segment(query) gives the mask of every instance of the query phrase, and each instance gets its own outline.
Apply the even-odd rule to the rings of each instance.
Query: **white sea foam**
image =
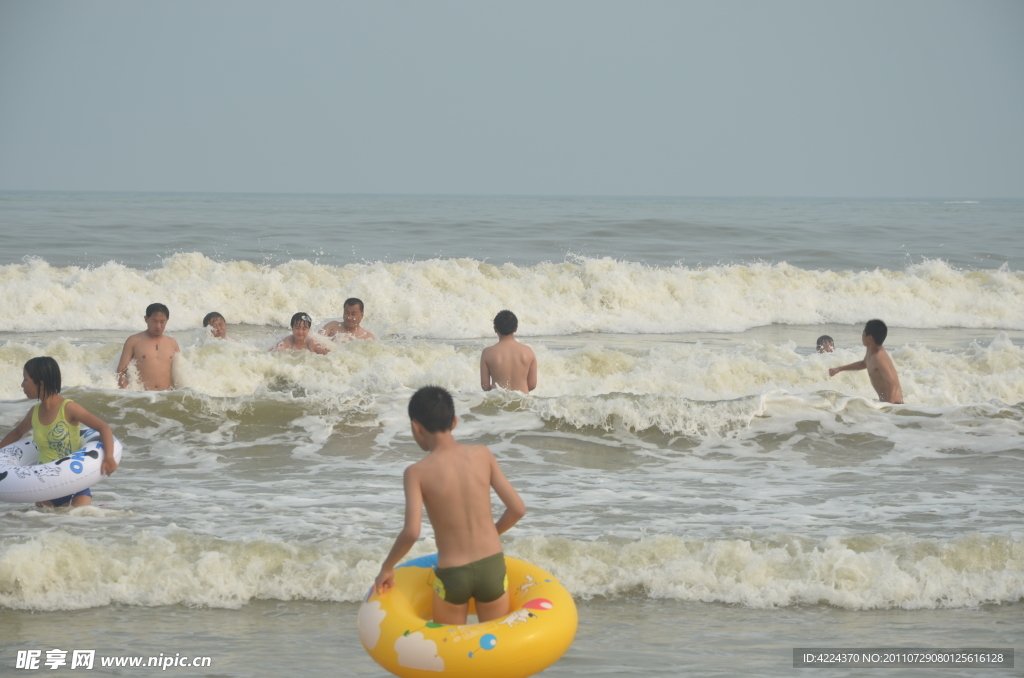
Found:
[[[340,316],[345,298],[358,296],[367,303],[365,326],[376,334],[440,338],[490,337],[493,314],[507,307],[519,314],[522,335],[565,335],[583,332],[670,333],[701,331],[735,332],[770,324],[855,324],[877,316],[900,326],[919,328],[950,327],[1024,329],[1024,273],[1006,269],[960,271],[937,259],[908,266],[905,270],[843,271],[805,270],[785,263],[711,266],[703,269],[683,266],[655,267],[633,262],[584,258],[530,266],[494,265],[471,259],[440,259],[396,263],[374,262],[336,267],[301,260],[271,267],[244,261],[217,262],[197,253],[169,256],[158,269],[143,271],[111,262],[94,268],[54,268],[39,258],[0,267],[0,331],[68,331],[84,329],[140,330],[142,309],[157,300],[171,307],[170,330],[199,326],[206,312],[219,309],[231,323],[283,326],[297,309],[311,313],[317,323]]]
[[[351,422],[360,417],[375,421],[404,417],[404,401],[412,390],[427,384],[440,384],[456,394],[462,411],[484,405],[502,410],[522,410],[575,427],[623,428],[636,431],[656,428],[668,433],[703,435],[745,428],[771,404],[796,397],[806,410],[842,410],[844,398],[876,399],[864,373],[848,372],[829,379],[827,368],[860,360],[863,352],[844,348],[833,354],[802,355],[793,343],[774,345],[752,341],[724,347],[698,343],[663,342],[642,350],[611,348],[588,344],[572,348],[547,348],[542,341],[533,342],[542,368],[539,388],[528,396],[479,390],[479,346],[460,346],[434,341],[359,342],[343,345],[325,357],[306,352],[268,353],[262,341],[208,342],[184,346],[179,374],[181,385],[211,408],[249,407],[250,402],[281,397],[299,398],[318,411],[345,413]],[[890,347],[908,406],[933,408],[935,413],[972,404],[1013,406],[1024,401],[1024,350],[1002,333],[991,341],[945,351],[916,344]],[[20,399],[21,365],[33,355],[52,355],[61,364],[65,388],[115,389],[114,369],[119,348],[116,344],[80,344],[60,340],[41,345],[10,342],[0,347],[0,399]]]
[[[562,538],[532,537],[513,540],[505,551],[549,569],[578,597],[643,595],[654,598],[737,604],[758,608],[807,604],[825,604],[848,609],[971,607],[987,603],[1016,602],[1024,598],[1024,541],[1009,537],[971,535],[949,540],[929,540],[897,535],[866,535],[813,542],[795,537],[696,539],[663,536],[628,542],[579,541]],[[361,601],[389,544],[302,543],[268,540],[234,542],[172,529],[144,531],[131,540],[85,538],[60,530],[0,545],[0,606],[16,609],[65,610],[120,604],[151,606],[175,604],[237,608],[254,599]],[[421,543],[413,554],[428,553],[432,544]]]

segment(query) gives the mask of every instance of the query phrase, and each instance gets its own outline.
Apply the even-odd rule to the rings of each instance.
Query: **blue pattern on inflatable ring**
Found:
[[[427,555],[416,558],[398,566],[396,569],[404,567],[416,567],[429,568],[433,569],[437,567],[438,561],[438,553]]]

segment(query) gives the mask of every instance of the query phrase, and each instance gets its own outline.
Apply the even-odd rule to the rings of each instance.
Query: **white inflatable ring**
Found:
[[[17,503],[48,501],[80,492],[101,480],[101,467],[104,453],[99,432],[83,427],[79,430],[83,447],[71,455],[46,464],[38,464],[39,451],[31,436],[0,449],[0,501]],[[120,464],[123,445],[114,437],[114,460]]]

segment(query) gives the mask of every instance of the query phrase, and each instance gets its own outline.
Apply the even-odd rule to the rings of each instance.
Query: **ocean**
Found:
[[[434,383],[452,391],[460,418],[457,439],[490,447],[527,504],[528,515],[504,537],[506,552],[551,570],[577,599],[581,623],[574,646],[544,676],[791,676],[794,647],[1022,647],[1024,604],[1024,200],[931,200],[3,193],[0,200],[0,429],[13,428],[31,406],[20,390],[23,363],[48,354],[60,362],[66,394],[109,423],[126,448],[119,471],[93,488],[94,506],[68,510],[0,504],[0,665],[14,670],[18,650],[94,649],[97,656],[210,656],[210,668],[170,667],[168,673],[198,676],[384,676],[363,650],[354,627],[358,607],[402,523],[402,469],[423,455],[411,437],[405,406],[414,389]],[[114,371],[127,334],[144,330],[144,307],[158,300],[172,309],[167,331],[183,347],[171,392],[118,391]],[[479,389],[479,351],[495,340],[490,321],[504,307],[513,310],[539,361],[539,387],[530,395]],[[380,339],[339,345],[329,355],[269,353],[296,311],[312,314],[315,328],[342,315],[342,301],[355,295],[366,303],[363,325]],[[889,323],[888,348],[901,379],[906,404],[880,404],[863,371],[828,377],[828,368],[862,359],[862,323],[877,316]],[[229,341],[210,339],[200,319],[214,309],[227,318]],[[154,669],[100,667],[96,675],[151,675]],[[825,333],[835,338],[835,354],[816,354],[815,339]],[[434,551],[428,523],[411,557]],[[830,668],[814,675],[853,676],[857,669]],[[987,669],[984,675],[1022,675],[1018,669]],[[953,668],[942,675],[973,676],[980,670]],[[909,669],[886,669],[886,675],[921,675]]]

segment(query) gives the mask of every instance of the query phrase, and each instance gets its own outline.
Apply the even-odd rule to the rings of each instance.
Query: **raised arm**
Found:
[[[502,534],[507,531],[519,521],[526,513],[525,504],[514,488],[504,475],[495,458],[491,455],[491,484],[499,498],[507,508],[495,525],[498,533]]]
[[[30,409],[25,418],[0,441],[0,448],[5,447],[25,437],[32,428],[31,418],[33,409]]]
[[[829,375],[830,377],[843,371],[853,371],[866,369],[866,362],[864,360],[835,368],[829,369]]]
[[[65,411],[69,418],[69,424],[82,424],[99,432],[104,452],[104,456],[101,467],[101,474],[109,476],[117,469],[118,465],[114,457],[114,443],[112,431],[106,423],[96,416],[87,411],[84,407],[75,402],[69,402],[65,407]]]
[[[129,382],[128,375],[128,367],[133,357],[134,351],[134,346],[137,341],[136,334],[126,339],[117,368],[116,374],[119,388],[126,388]]]
[[[417,474],[413,466],[405,470],[403,480],[406,502],[404,527],[397,537],[393,546],[383,564],[375,582],[375,588],[378,594],[383,593],[394,585],[394,568],[398,563],[408,552],[419,538],[421,529],[423,505],[422,492]]]

